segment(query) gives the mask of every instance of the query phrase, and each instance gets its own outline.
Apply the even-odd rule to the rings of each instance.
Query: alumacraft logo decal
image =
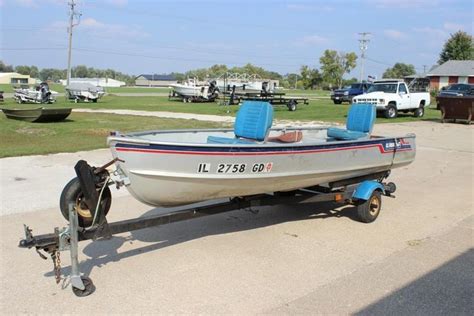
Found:
[[[396,148],[397,152],[399,150],[409,150],[411,149],[411,145],[405,139],[401,138],[402,139],[397,139],[394,141],[389,141],[384,143],[384,150],[387,151],[392,151]]]

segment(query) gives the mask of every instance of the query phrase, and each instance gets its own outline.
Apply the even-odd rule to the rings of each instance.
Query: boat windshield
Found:
[[[369,88],[367,92],[369,93],[372,92],[379,92],[392,93],[396,93],[397,89],[397,84],[395,83],[384,83],[382,84],[377,84],[373,85]]]

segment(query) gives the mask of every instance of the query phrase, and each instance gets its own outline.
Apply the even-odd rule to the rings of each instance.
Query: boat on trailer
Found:
[[[380,137],[370,135],[375,116],[374,107],[365,105],[354,105],[349,117],[349,125],[353,130],[343,130],[332,127],[271,129],[273,109],[267,102],[245,101],[237,116],[235,129],[153,131],[124,134],[118,133],[108,138],[108,144],[117,163],[117,182],[126,184],[127,188],[134,197],[144,203],[155,206],[173,206],[219,198],[252,195],[270,192],[286,191],[373,174],[404,166],[412,162],[415,157],[415,135],[407,135],[400,137]],[[293,142],[282,142],[279,136],[297,134],[301,135],[300,140]]]
[[[23,248],[34,248],[43,259],[51,256],[57,283],[61,282],[60,251],[69,250],[71,257],[71,271],[70,280],[73,292],[78,296],[87,296],[94,292],[95,287],[90,279],[80,273],[78,255],[78,241],[110,237],[116,234],[242,209],[251,209],[258,206],[297,203],[314,203],[328,201],[355,205],[359,220],[366,223],[374,222],[381,210],[382,195],[392,196],[396,189],[395,183],[384,182],[392,169],[407,165],[415,159],[415,135],[411,134],[397,137],[371,136],[376,113],[373,105],[353,104],[349,112],[345,129],[333,127],[312,128],[272,129],[273,109],[269,103],[258,101],[245,101],[237,114],[234,130],[225,129],[156,131],[123,134],[116,132],[107,139],[115,159],[100,167],[93,167],[83,160],[78,161],[75,167],[77,176],[66,185],[60,197],[60,211],[70,224],[60,229],[56,228],[54,233],[34,236],[31,229],[25,225],[25,236],[18,245]],[[108,185],[125,186],[136,199],[153,206],[167,206],[187,205],[181,209],[155,215],[107,223],[106,216],[111,206],[111,193]],[[210,200],[206,205],[197,205],[189,203]],[[112,173],[106,169],[114,164],[117,168]],[[229,201],[211,200],[227,197]]]

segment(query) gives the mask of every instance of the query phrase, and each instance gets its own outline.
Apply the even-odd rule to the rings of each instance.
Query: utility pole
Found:
[[[368,47],[368,43],[371,41],[365,37],[371,34],[370,32],[363,32],[361,33],[357,33],[362,37],[359,39],[361,54],[361,61],[360,78],[360,82],[363,82],[364,76],[365,53]]]
[[[75,9],[76,3],[72,0],[67,4],[70,6],[69,22],[68,33],[69,37],[68,54],[67,76],[67,85],[68,87],[70,83],[71,73],[71,61],[72,41],[73,27],[78,25],[79,21],[75,24],[74,23],[74,19],[75,15],[79,20],[80,18],[81,14],[76,12]]]
[[[423,65],[423,74],[427,73],[426,72],[426,69],[427,65]]]

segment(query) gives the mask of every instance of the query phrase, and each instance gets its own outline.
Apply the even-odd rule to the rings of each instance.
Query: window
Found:
[[[405,85],[406,84],[400,84],[399,87],[399,94],[407,94],[407,89]]]

